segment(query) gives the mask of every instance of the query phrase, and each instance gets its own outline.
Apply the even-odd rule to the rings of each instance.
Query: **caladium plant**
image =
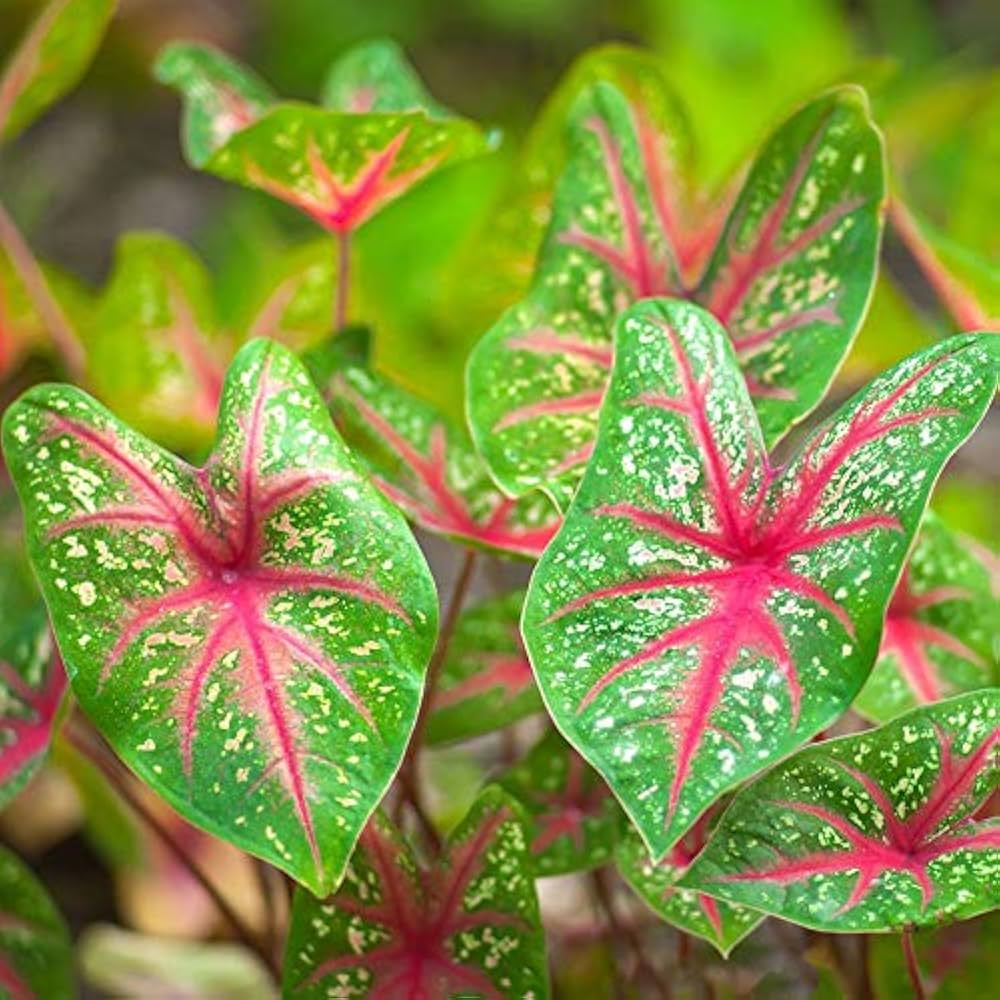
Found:
[[[859,712],[876,722],[885,722],[918,705],[930,703],[959,692],[997,685],[1000,676],[994,640],[1000,632],[1000,607],[988,569],[975,557],[968,544],[951,532],[939,517],[927,512],[911,556],[888,606],[877,664],[854,706]]]
[[[932,925],[974,916],[1000,905],[997,876],[1000,871],[1000,827],[994,817],[978,818],[976,814],[998,786],[998,746],[1000,742],[1000,691],[988,689],[919,708],[876,730],[821,743],[799,752],[739,793],[681,884],[819,929],[877,931]]]
[[[612,333],[615,317],[628,302],[654,295],[686,295],[710,309],[731,335],[769,446],[817,405],[847,352],[865,310],[874,279],[881,225],[884,178],[880,139],[869,118],[864,93],[847,87],[815,100],[778,128],[757,157],[723,227],[710,214],[706,232],[686,233],[674,178],[672,137],[661,133],[643,108],[603,81],[582,94],[569,124],[570,157],[555,196],[552,218],[528,298],[508,310],[478,345],[468,364],[469,415],[474,437],[498,482],[514,496],[541,487],[565,510],[591,453],[597,418],[612,361]],[[718,239],[703,275],[699,263],[717,235]]]
[[[707,311],[682,301],[648,300],[627,309],[617,323],[615,362],[593,458],[561,530],[538,564],[530,585],[523,622],[525,640],[547,708],[564,734],[606,779],[658,860],[720,795],[806,741],[842,713],[856,695],[875,660],[884,610],[939,470],[981,419],[996,390],[997,342],[987,335],[954,338],[905,360],[863,390],[812,433],[785,467],[773,467],[731,340]]]
[[[224,384],[215,447],[205,466],[195,469],[139,436],[86,394],[72,387],[44,386],[29,391],[4,417],[4,452],[25,511],[29,548],[76,697],[125,761],[186,818],[283,868],[319,894],[337,884],[357,836],[393,776],[412,726],[435,631],[436,603],[433,580],[405,524],[365,479],[337,435],[301,363],[280,346],[254,340],[237,355]]]
[[[284,990],[285,996],[320,997],[344,995],[428,997],[548,997],[544,946],[522,811],[515,801],[494,787],[483,792],[449,839],[446,854],[430,869],[423,868],[399,832],[378,812],[361,836],[341,890],[323,902],[301,891],[296,894],[285,964]]]

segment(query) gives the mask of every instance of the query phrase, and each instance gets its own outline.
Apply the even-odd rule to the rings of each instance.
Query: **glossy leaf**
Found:
[[[4,637],[0,645],[0,775],[0,809],[15,797],[41,765],[48,752],[57,715],[66,686],[65,672],[54,648],[44,610],[40,608],[20,620],[10,618],[4,622]],[[4,607],[5,619],[12,610]]]
[[[185,100],[182,129],[182,144],[186,158],[194,167],[202,167],[232,135],[256,121],[277,99],[271,88],[251,70],[233,60],[212,46],[199,43],[177,42],[166,46],[155,63],[154,74],[157,80],[178,90]]]
[[[550,730],[524,758],[499,778],[498,782],[524,805],[531,818],[530,835],[531,854],[537,875],[548,876],[586,870],[600,866],[611,858],[624,826],[621,811],[604,782],[556,731]]]
[[[525,641],[548,711],[568,739],[604,776],[658,860],[723,793],[797,747],[840,715],[854,698],[875,661],[883,613],[936,477],[947,458],[975,428],[993,397],[997,377],[997,341],[986,335],[955,338],[900,363],[859,393],[814,432],[786,467],[773,467],[729,338],[709,313],[688,303],[652,299],[625,310],[617,325],[616,362],[593,459],[562,529],[543,555],[531,580],[523,623]]]
[[[550,503],[540,493],[517,501],[504,496],[495,485],[463,428],[452,423],[433,407],[363,367],[353,366],[335,372],[326,390],[336,425],[353,450],[364,458],[379,489],[419,526],[473,545],[528,558],[538,558],[554,534],[560,519]]]
[[[195,469],[139,436],[84,393],[71,387],[43,386],[31,390],[4,415],[4,450],[25,511],[30,551],[76,697],[127,764],[188,820],[273,863],[317,892],[329,891],[338,881],[357,837],[397,768],[414,719],[435,630],[436,600],[428,569],[401,517],[387,506],[348,455],[303,367],[283,347],[257,340],[243,348],[230,370],[223,390],[215,449],[204,467]]]
[[[889,604],[876,666],[855,704],[857,711],[876,722],[885,722],[918,705],[934,702],[956,693],[997,685],[1000,679],[997,651],[991,648],[1000,631],[1000,603],[992,592],[989,572],[976,557],[969,544],[950,531],[931,511],[922,524],[913,553]]]
[[[0,846],[0,987],[11,1000],[29,1000],[35,996],[49,1000],[70,1000],[75,994],[72,981],[72,953],[69,935],[63,920],[42,885],[22,862],[6,848]]]
[[[733,338],[769,445],[816,405],[846,354],[865,309],[874,278],[884,186],[880,140],[869,119],[863,93],[851,87],[835,91],[811,103],[783,124],[764,146],[725,225],[705,275],[695,287],[689,283],[704,250],[714,242],[721,220],[709,215],[700,231],[686,234],[673,188],[672,144],[616,88],[598,83],[580,98],[571,120],[571,155],[556,193],[552,219],[529,296],[506,312],[475,349],[469,365],[469,414],[475,440],[500,485],[514,496],[540,486],[564,509],[577,485],[589,455],[611,363],[613,319],[628,302],[654,295],[688,296],[710,307]]]
[[[451,118],[451,112],[432,97],[396,42],[390,39],[376,39],[355,46],[336,60],[328,72],[323,85],[321,103],[332,110],[362,114],[422,110],[434,118]]]
[[[427,741],[432,744],[467,739],[500,729],[542,710],[542,705],[520,634],[519,624],[525,591],[518,590],[488,599],[463,610],[458,619],[434,694],[426,731]]]
[[[709,895],[677,887],[677,883],[704,847],[708,837],[709,825],[717,816],[718,810],[714,809],[703,815],[691,830],[675,844],[660,862],[654,862],[641,838],[631,827],[616,850],[616,864],[621,875],[654,912],[676,927],[709,941],[725,956],[762,921],[764,915],[746,907],[720,901]]]
[[[13,52],[0,77],[0,139],[11,140],[76,84],[86,70],[102,40],[105,29],[116,7],[116,0],[49,0]]]
[[[796,754],[737,795],[708,844],[681,883],[733,902],[747,904],[811,928],[838,931],[885,931],[964,919],[1000,906],[1000,829],[995,818],[977,820],[975,813],[997,787],[1000,734],[1000,693],[995,689],[965,695],[916,710],[879,729],[818,744]]]
[[[484,790],[449,840],[444,858],[428,871],[421,868],[412,850],[380,812],[374,816],[364,831],[340,891],[323,903],[302,892],[296,893],[285,963],[284,996],[321,997],[336,995],[431,997],[548,997],[544,944],[521,809],[497,788]]]

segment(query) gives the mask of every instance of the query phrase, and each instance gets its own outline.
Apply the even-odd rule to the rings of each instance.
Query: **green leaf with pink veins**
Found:
[[[200,43],[176,42],[168,45],[160,52],[153,69],[155,79],[178,90],[184,98],[182,144],[185,156],[192,166],[200,168],[235,133],[257,120],[277,99],[271,88],[250,69],[240,64],[212,46]]]
[[[400,763],[414,721],[435,633],[437,605],[433,580],[405,522],[379,495],[347,451],[305,369],[284,347],[254,340],[237,354],[223,387],[215,446],[205,466],[194,468],[140,436],[85,393],[68,386],[36,386],[8,409],[4,419],[4,452],[25,513],[29,551],[77,700],[127,764],[189,821],[276,865],[318,894],[337,885],[355,841]]]
[[[718,221],[711,218],[693,243],[680,224],[683,201],[674,193],[669,139],[614,87],[600,82],[579,98],[570,123],[570,156],[555,196],[551,222],[528,297],[507,311],[474,349],[468,368],[469,419],[476,442],[499,484],[513,496],[541,487],[565,510],[589,458],[612,359],[612,333],[615,317],[630,301],[656,295],[684,296],[709,307],[731,334],[769,446],[817,405],[848,350],[865,311],[873,283],[880,236],[884,185],[881,140],[870,120],[863,92],[854,87],[835,90],[809,104],[778,128],[760,152],[720,234]],[[706,243],[716,246],[703,277],[697,278]]]
[[[968,543],[950,530],[941,519],[928,510],[912,553],[890,602],[883,630],[878,660],[854,707],[859,713],[877,723],[885,722],[919,705],[935,702],[950,695],[1000,684],[1000,665],[993,645],[1000,632],[1000,602],[993,592],[989,570],[976,558]]]
[[[71,1000],[76,994],[73,984],[73,955],[69,934],[65,923],[44,887],[30,870],[8,848],[0,847],[0,990],[11,1000],[30,1000],[35,997],[56,1000]]]
[[[737,794],[702,852],[681,881],[682,887],[707,892],[729,902],[747,905],[815,930],[839,932],[885,932],[967,919],[1000,906],[1000,823],[987,804],[1000,783],[1000,691],[994,688],[966,694],[913,711],[880,728],[810,746],[789,758]]]
[[[626,309],[617,323],[615,368],[602,412],[595,453],[562,528],[536,565],[521,627],[548,712],[567,738],[606,779],[658,860],[714,801],[744,780],[797,748],[842,714],[859,691],[875,660],[886,607],[940,469],[981,420],[996,390],[999,343],[989,335],[958,336],[906,359],[863,389],[813,432],[785,467],[773,466],[729,337],[708,312],[687,302],[651,299]]]
[[[14,51],[0,75],[0,141],[9,141],[35,120],[52,104],[75,86],[88,67],[101,42],[116,5],[115,0],[49,0]]]

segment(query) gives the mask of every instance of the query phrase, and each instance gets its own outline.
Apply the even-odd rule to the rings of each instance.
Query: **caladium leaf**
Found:
[[[19,133],[76,84],[89,65],[100,43],[116,5],[115,0],[49,0],[12,54],[0,77],[0,139],[9,140]]]
[[[693,261],[704,248],[688,245],[678,225],[678,206],[671,194],[670,144],[616,88],[600,82],[578,100],[570,125],[571,155],[556,193],[552,218],[529,297],[505,313],[472,353],[469,370],[469,417],[475,440],[500,485],[514,496],[539,486],[565,509],[592,449],[598,413],[612,361],[612,332],[615,316],[630,301],[656,295],[685,295],[706,305],[724,323],[734,342],[769,445],[816,405],[846,354],[865,309],[874,278],[880,231],[884,182],[880,139],[869,118],[863,91],[844,87],[812,102],[782,125],[763,147],[727,221],[704,277],[696,287],[689,284]],[[708,221],[710,238],[719,222]]]
[[[182,131],[182,146],[187,159],[194,167],[202,167],[216,150],[225,144],[229,137],[258,119],[277,99],[271,88],[250,69],[238,63],[212,46],[199,43],[177,42],[164,47],[154,66],[154,76],[160,82],[175,88],[183,95],[185,101]]]
[[[551,504],[540,493],[516,501],[499,492],[464,429],[452,423],[439,410],[365,368],[354,366],[335,371],[326,388],[336,426],[355,452],[363,456],[379,489],[417,524],[431,531],[498,552],[537,559],[554,534],[560,519]]]
[[[66,686],[65,671],[55,651],[44,610],[40,608],[19,622],[11,620],[4,623],[4,637],[0,647],[0,809],[16,796],[40,766],[48,752],[57,715]]]
[[[625,310],[617,325],[615,365],[593,459],[565,522],[535,569],[525,606],[523,635],[547,709],[566,737],[603,774],[658,860],[712,802],[738,783],[798,747],[842,713],[858,692],[875,659],[885,608],[939,470],[981,419],[996,389],[998,344],[988,335],[953,338],[905,360],[861,391],[814,432],[786,467],[773,468],[729,338],[708,312],[689,303],[650,299]]]
[[[62,918],[42,885],[24,864],[6,848],[0,846],[0,988],[10,1000],[30,1000],[35,997],[57,1000],[69,1000],[75,995],[72,979],[73,960],[69,934]]]
[[[631,827],[621,840],[616,851],[616,864],[621,875],[652,910],[669,923],[710,942],[725,956],[763,920],[763,914],[746,907],[720,901],[706,894],[687,889],[678,888],[677,883],[700,853],[706,843],[710,826],[717,817],[719,809],[713,808],[704,814],[694,826],[675,844],[661,861],[654,862],[640,836]]]
[[[488,599],[463,610],[457,621],[434,693],[426,730],[427,741],[432,744],[472,738],[504,727],[542,710],[542,705],[521,637],[519,625],[525,591],[517,590]]]
[[[531,819],[530,846],[536,873],[540,876],[556,875],[599,867],[612,857],[624,826],[622,813],[605,783],[555,730],[549,730],[524,758],[499,778],[498,782],[524,805]]]
[[[358,113],[380,113],[422,110],[434,118],[451,118],[452,113],[432,97],[396,42],[390,39],[376,39],[357,45],[338,58],[329,69],[322,88],[321,104],[336,111]]]
[[[413,723],[435,631],[436,601],[431,575],[402,518],[386,504],[351,459],[303,367],[285,348],[256,340],[239,351],[224,384],[215,449],[204,467],[195,469],[138,435],[83,392],[66,386],[37,386],[6,411],[4,422],[4,453],[25,511],[29,550],[79,704],[129,765],[189,821],[275,864],[319,894],[337,884],[355,841],[396,770]]]
[[[680,883],[734,902],[749,905],[808,927],[836,931],[886,931],[964,919],[1000,906],[1000,826],[995,818],[977,819],[976,812],[998,786],[998,745],[1000,741],[1000,691],[992,689],[964,695],[911,712],[881,728],[811,746],[782,763],[736,796],[707,845]]]
[[[421,868],[412,850],[380,812],[364,830],[340,891],[322,903],[300,891],[295,896],[284,970],[284,996],[318,997],[360,995],[450,998],[465,997],[548,997],[544,944],[522,814],[518,804],[494,787],[484,790],[449,839],[443,859],[428,871]]]
[[[1000,665],[991,644],[1000,633],[1000,603],[993,593],[989,570],[980,563],[968,546],[931,512],[926,513],[912,554],[889,604],[876,666],[854,705],[860,713],[876,722],[885,722],[918,705],[929,703],[959,692],[997,685],[1000,680]]]

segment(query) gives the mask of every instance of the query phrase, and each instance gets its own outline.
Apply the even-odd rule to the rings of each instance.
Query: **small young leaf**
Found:
[[[650,299],[627,309],[618,320],[615,365],[593,458],[566,520],[534,571],[525,608],[523,635],[546,706],[563,733],[604,776],[658,860],[717,798],[746,778],[795,749],[841,714],[858,692],[875,659],[885,608],[933,484],[944,463],[980,421],[996,389],[998,342],[988,335],[956,337],[902,362],[853,398],[814,432],[787,466],[773,467],[730,341],[711,314],[689,303]]]
[[[976,819],[977,811],[997,788],[1000,735],[1000,692],[991,688],[915,710],[882,728],[814,745],[798,753],[737,794],[709,842],[680,884],[820,930],[879,932],[964,919],[1000,906],[1000,829],[995,818]]]
[[[11,140],[76,84],[89,65],[100,43],[116,5],[116,0],[49,0],[13,53],[0,77],[0,140]]]
[[[10,1000],[30,1000],[35,997],[51,1000],[70,1000],[75,994],[72,979],[73,960],[69,934],[61,916],[42,885],[22,862],[6,848],[0,847],[0,988]]]
[[[4,452],[25,511],[30,552],[77,699],[126,762],[188,820],[281,867],[318,894],[336,886],[357,837],[399,764],[415,715],[436,626],[434,583],[406,525],[362,475],[342,443],[304,369],[286,349],[256,340],[240,351],[224,384],[215,449],[204,467],[196,469],[145,440],[85,394],[68,386],[42,386],[31,390],[4,415]]]
[[[0,644],[0,691],[3,695],[0,705],[0,809],[17,795],[40,766],[49,750],[55,721],[66,686],[65,672],[54,648],[43,607],[19,621],[4,621],[4,636]]]
[[[177,42],[164,47],[154,66],[154,76],[160,82],[177,89],[185,98],[181,143],[187,160],[195,167],[202,167],[217,149],[223,146],[232,135],[256,121],[277,99],[269,86],[252,71],[211,46],[199,43]]]
[[[444,119],[454,117],[451,112],[432,97],[398,45],[390,39],[377,39],[357,45],[337,59],[330,68],[323,85],[321,99],[322,105],[333,110],[360,114],[423,110],[432,118]]]
[[[495,787],[484,790],[449,840],[444,858],[428,871],[422,870],[411,849],[380,812],[375,814],[362,835],[340,890],[323,903],[300,891],[296,893],[284,967],[284,996],[318,997],[355,995],[450,998],[467,997],[548,997],[544,941],[520,806]]]
[[[616,864],[622,876],[651,909],[669,923],[712,943],[724,957],[762,921],[764,915],[746,907],[720,901],[709,895],[677,887],[677,883],[702,850],[708,837],[709,825],[716,817],[717,809],[705,813],[686,835],[674,845],[662,861],[654,862],[640,836],[630,827],[616,850]]]
[[[604,782],[555,730],[550,730],[523,759],[498,779],[498,783],[519,800],[525,807],[531,819],[530,847],[537,876],[548,876],[586,870],[600,866],[611,858],[624,826],[622,813]]]
[[[889,604],[877,664],[854,706],[860,713],[876,722],[885,722],[918,705],[934,702],[953,694],[999,684],[1000,669],[991,643],[1000,632],[1000,603],[993,594],[989,572],[939,518],[929,511],[923,522],[910,560]]]
[[[352,366],[335,371],[326,391],[335,423],[349,445],[366,460],[376,485],[416,523],[427,529],[473,545],[526,558],[537,558],[555,533],[560,519],[550,503],[540,493],[516,501],[501,494],[463,428],[453,424],[433,407],[363,367]]]

